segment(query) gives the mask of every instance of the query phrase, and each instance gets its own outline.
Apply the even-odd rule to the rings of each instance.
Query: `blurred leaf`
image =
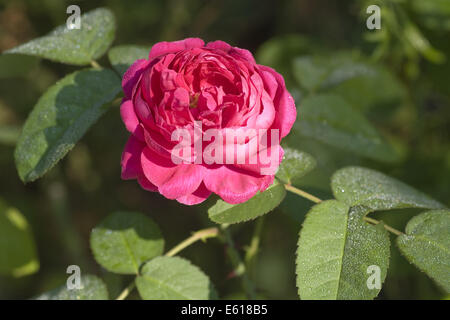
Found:
[[[368,267],[374,265],[380,267],[380,284],[385,280],[389,262],[389,248],[390,244],[388,234],[381,224],[374,226],[368,224],[362,220],[369,210],[363,207],[352,208],[336,200],[328,200],[314,206],[307,215],[301,231],[298,246],[296,266],[298,292],[301,299],[371,299],[377,296],[380,290],[375,288],[369,289],[368,284],[368,278],[372,275],[368,271]]]
[[[59,62],[76,65],[85,65],[102,56],[114,40],[116,26],[114,15],[109,9],[103,8],[98,8],[81,16],[81,29],[68,29],[65,24],[58,27],[47,35],[30,41],[12,49],[8,50],[3,53],[10,54],[23,54],[35,56],[48,59]]]
[[[416,216],[409,221],[406,227],[406,233],[397,238],[397,244],[403,255],[410,261],[432,278],[450,294],[450,210],[435,210],[426,212]]]
[[[108,53],[108,57],[112,65],[117,72],[123,75],[128,68],[138,59],[147,59],[150,51],[150,47],[137,46],[133,45],[123,45],[121,46],[117,46],[110,49]]]
[[[7,275],[11,275],[15,277],[19,277],[35,273],[39,268],[39,261],[37,256],[36,247],[30,226],[24,216],[16,209],[8,206],[0,200],[0,274]]]
[[[349,106],[346,101],[338,96],[330,94],[319,94],[305,99],[300,103],[299,110],[301,115],[300,120],[294,124],[294,130],[302,135],[306,137],[314,138],[330,145],[376,160],[390,162],[397,160],[398,156],[394,149],[380,136],[376,130],[363,115]]]
[[[142,214],[131,212],[115,212],[102,221],[99,225],[94,228],[91,233],[90,244],[96,261],[106,269],[114,273],[127,274],[138,274],[140,266],[146,261],[163,253],[164,243],[159,227],[149,218]]]
[[[158,257],[144,264],[141,274],[136,279],[136,284],[142,299],[147,300],[206,300],[212,298],[214,291],[208,277],[196,266],[192,265],[189,261],[179,257]]]
[[[284,157],[282,162],[275,176],[280,180],[286,183],[291,184],[295,180],[300,178],[315,168],[316,164],[315,160],[312,156],[305,152],[285,147],[284,150]]]
[[[407,94],[405,89],[401,82],[386,68],[380,65],[375,66],[371,66],[373,72],[357,75],[342,82],[326,90],[329,93],[337,94],[343,98],[354,108],[364,111],[373,108],[383,107],[381,110],[383,120],[386,120],[386,113],[391,112],[397,107],[404,103]]]
[[[213,221],[220,224],[225,223],[229,223],[229,224],[242,222],[254,219],[269,212],[278,206],[284,198],[286,194],[284,186],[275,179],[274,183],[263,192],[259,192],[253,197],[247,201],[239,204],[230,204],[220,199],[208,210],[209,218]]]
[[[108,293],[107,288],[103,281],[99,278],[93,275],[82,275],[81,278],[81,289],[68,289],[66,284],[58,288],[48,292],[35,297],[36,300],[108,300]]]
[[[288,86],[292,83],[294,83],[294,79],[292,77],[292,62],[295,57],[306,54],[317,53],[319,50],[318,46],[314,44],[311,40],[303,35],[295,34],[289,34],[270,39],[261,45],[257,51],[255,56],[258,63],[260,64],[269,66],[273,68],[278,72],[283,75]]]
[[[0,144],[9,145],[15,145],[19,138],[21,130],[21,128],[16,126],[10,126],[0,125]]]
[[[2,54],[0,57],[0,79],[5,78],[15,77],[24,75],[37,65],[38,59],[35,57],[24,55],[14,54]]]
[[[403,33],[406,38],[413,47],[422,54],[425,58],[431,62],[436,63],[443,63],[446,59],[445,55],[440,51],[433,47],[425,37],[416,26],[412,23],[408,23],[404,28]]]
[[[339,200],[351,206],[362,205],[366,206],[374,210],[384,210],[404,208],[425,208],[436,209],[445,207],[440,203],[400,181],[399,181],[384,174],[370,169],[359,167],[347,167],[336,171],[331,180],[331,185],[334,196]]]
[[[68,75],[49,88],[41,97],[26,121],[15,150],[15,160],[19,175],[23,182],[29,182],[35,180],[43,175],[57,163],[65,155],[108,108],[105,104],[111,101],[121,89],[120,80],[113,71],[106,69],[99,70],[93,69],[86,69]]]
[[[376,73],[370,65],[355,61],[344,55],[338,55],[333,57],[307,56],[298,57],[294,60],[293,67],[294,65],[293,72],[295,77],[299,84],[310,91],[314,91],[325,88],[335,86],[349,79],[362,75],[367,76],[371,76]]]
[[[442,30],[450,30],[450,2],[447,0],[429,0],[425,1],[421,0],[411,0],[410,3],[412,10],[416,13],[420,15],[420,21],[424,23],[426,27],[431,29]]]

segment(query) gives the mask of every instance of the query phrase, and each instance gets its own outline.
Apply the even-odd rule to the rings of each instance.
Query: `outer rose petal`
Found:
[[[164,158],[160,156],[150,148],[146,147],[141,154],[141,162],[144,174],[147,179],[158,187],[159,192],[167,198],[174,199],[182,197],[191,194],[197,190],[201,183],[204,175],[204,168],[201,166],[193,164],[184,164],[176,165],[172,163],[170,159]]]
[[[241,172],[227,166],[223,165],[215,168],[208,168],[204,178],[204,181],[206,188],[217,194],[225,201],[231,204],[235,204],[244,202],[248,200],[261,190],[267,188],[268,180],[273,179],[273,176],[257,176],[244,173],[246,172]]]
[[[198,204],[202,202],[208,198],[211,194],[211,191],[208,190],[204,184],[205,183],[202,183],[195,192],[189,195],[183,196],[176,199],[179,202],[183,204],[189,205],[193,205]]]
[[[199,38],[188,38],[183,40],[171,42],[160,42],[153,45],[150,51],[149,56],[149,61],[159,56],[170,53],[175,53],[182,50],[190,48],[199,48],[204,46],[204,41]]]
[[[216,41],[209,42],[206,46],[207,48],[216,49],[220,49],[232,55],[236,55],[253,64],[257,64],[253,56],[250,51],[232,46],[225,42],[220,40],[216,40]]]
[[[134,107],[132,100],[126,100],[124,99],[121,105],[120,110],[121,117],[128,131],[133,134],[142,141],[144,141],[145,140],[142,127],[141,128],[139,120],[135,112]]]
[[[145,148],[145,144],[137,139],[132,134],[126,143],[121,162],[122,169],[121,178],[125,180],[130,179],[135,179],[142,173],[141,160],[140,162],[142,150]]]
[[[133,90],[139,79],[145,69],[149,64],[149,61],[144,59],[140,59],[135,61],[125,73],[123,76],[122,81],[122,87],[126,98],[131,98],[133,93]]]
[[[274,103],[277,113],[275,120],[272,127],[280,130],[280,139],[286,136],[290,131],[295,121],[297,116],[297,112],[294,100],[288,91],[287,91],[283,77],[270,67],[259,65],[260,70],[270,72],[274,77],[278,84],[278,89],[275,96]],[[271,79],[265,75],[265,72],[261,72],[261,75],[265,81],[265,83],[273,83],[273,79]]]

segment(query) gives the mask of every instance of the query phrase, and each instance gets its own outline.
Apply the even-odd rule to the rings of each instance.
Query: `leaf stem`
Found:
[[[264,215],[256,220],[255,227],[251,240],[250,245],[247,249],[246,252],[245,259],[245,263],[248,269],[250,269],[253,264],[259,250],[259,249],[261,234],[264,222]]]
[[[316,203],[318,203],[322,202],[322,200],[300,189],[296,188],[289,184],[285,184],[285,188],[289,191],[307,199]],[[398,236],[404,234],[400,231],[394,228],[389,226],[390,225],[383,224],[384,228],[388,231]],[[365,216],[363,219],[367,222],[369,222],[375,225],[380,223],[380,221]]]
[[[220,233],[217,227],[203,229],[193,233],[191,236],[183,241],[165,254],[165,256],[171,257],[177,254],[184,249],[195,242],[199,240],[205,241],[208,238],[216,237]],[[128,285],[120,294],[115,300],[124,300],[132,291],[135,287],[135,279],[133,282]]]
[[[388,231],[398,236],[402,235],[404,233],[394,228],[389,226],[390,225],[383,224],[384,228]],[[366,221],[375,225],[380,224],[378,223],[382,222],[375,219],[370,218],[366,216],[363,219]]]
[[[284,185],[286,189],[287,190],[300,196],[309,200],[313,202],[318,203],[322,202],[322,200],[308,193],[289,184],[286,184]]]
[[[93,60],[92,59],[90,63],[93,68],[97,69],[101,69],[101,66],[96,62],[98,61]]]
[[[219,231],[217,227],[215,227],[211,228],[203,229],[193,233],[190,237],[186,239],[177,245],[165,254],[166,256],[171,257],[175,255],[181,251],[195,242],[199,240],[205,241],[206,239],[215,237],[218,235]]]
[[[224,224],[220,227],[224,236],[223,242],[228,245],[226,251],[231,261],[232,265],[234,269],[234,275],[241,277],[242,281],[243,288],[249,300],[256,300],[256,295],[254,286],[246,272],[246,267],[239,254],[235,247],[235,245],[230,232],[228,229],[228,224]]]
[[[116,299],[117,300],[123,300],[132,292],[135,287],[135,280],[133,280],[119,295]]]

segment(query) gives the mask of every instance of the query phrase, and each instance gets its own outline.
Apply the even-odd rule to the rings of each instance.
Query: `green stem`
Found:
[[[201,230],[198,231],[193,233],[190,237],[186,239],[177,245],[172,249],[165,254],[166,256],[170,257],[175,255],[187,247],[199,240],[205,241],[206,239],[215,237],[217,236],[219,232],[218,228],[214,227],[213,228],[209,228]]]
[[[208,238],[216,237],[219,233],[218,228],[215,227],[211,228],[203,229],[193,233],[190,237],[186,239],[177,245],[172,249],[165,254],[165,256],[171,257],[177,254],[184,249],[199,240],[205,241]],[[120,294],[115,300],[124,300],[132,291],[135,287],[135,279],[133,282],[128,285]]]
[[[117,300],[123,300],[132,292],[135,287],[135,280],[133,280],[119,295],[116,299]]]
[[[403,233],[400,231],[394,228],[389,226],[390,225],[383,224],[384,228],[388,231],[398,236],[402,235]],[[366,221],[375,225],[380,224],[378,223],[382,222],[375,219],[370,218],[366,216],[363,219]]]
[[[220,227],[224,236],[223,242],[227,245],[227,253],[231,261],[232,265],[234,269],[234,275],[241,277],[242,281],[243,288],[249,300],[256,300],[256,295],[254,285],[249,278],[246,272],[246,267],[239,254],[235,247],[230,231],[227,229],[229,225],[225,224]]]
[[[93,60],[92,59],[90,63],[93,68],[97,69],[101,69],[101,67],[98,63],[97,61]]]
[[[287,190],[298,195],[311,201],[316,203],[320,203],[322,200],[308,193],[289,184],[285,184],[285,186],[286,190]]]
[[[246,251],[245,259],[245,263],[248,269],[252,270],[252,266],[259,250],[259,249],[261,234],[264,222],[264,215],[256,220],[255,227],[250,244]]]
[[[296,188],[291,185],[287,184],[285,184],[285,188],[289,191],[307,199],[313,202],[318,203],[322,202],[322,200],[300,189]],[[402,232],[394,228],[389,226],[390,225],[383,224],[384,228],[388,231],[398,236],[403,234]],[[363,219],[367,222],[371,223],[375,225],[380,223],[380,221],[365,216]]]

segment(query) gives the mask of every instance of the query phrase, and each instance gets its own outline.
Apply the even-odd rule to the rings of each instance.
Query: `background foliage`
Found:
[[[434,258],[448,261],[448,254],[430,251],[420,239],[449,231],[443,211],[422,212],[418,208],[434,208],[434,201],[389,178],[354,167],[334,172],[343,167],[356,165],[375,169],[399,180],[431,196],[446,206],[450,206],[450,87],[448,83],[450,71],[450,8],[446,0],[410,1],[393,0],[377,1],[305,1],[301,0],[217,1],[183,0],[155,1],[10,1],[0,0],[0,51],[5,51],[47,33],[66,21],[66,6],[78,3],[83,13],[98,7],[107,7],[114,13],[116,22],[114,45],[141,44],[134,53],[137,57],[154,42],[175,40],[196,35],[208,41],[220,39],[255,52],[258,63],[270,65],[282,73],[300,108],[299,118],[286,144],[293,149],[279,178],[325,199],[335,198],[343,202],[326,201],[315,207],[304,220],[312,204],[273,185],[271,201],[248,201],[249,214],[255,206],[265,212],[282,203],[265,218],[257,260],[248,271],[259,298],[298,299],[296,284],[301,288],[303,279],[296,277],[295,253],[301,224],[315,227],[326,214],[313,214],[331,207],[362,205],[351,212],[356,221],[350,226],[341,215],[330,216],[335,227],[359,230],[358,217],[368,208],[378,211],[371,216],[407,232],[390,245],[389,270],[379,299],[425,299],[445,297],[448,280],[439,286],[401,256],[398,247],[431,277],[449,270],[437,270],[429,261]],[[96,286],[98,296],[116,297],[132,279],[108,271],[130,274],[137,266],[113,261],[124,252],[120,246],[106,247],[117,237],[124,237],[132,242],[136,259],[142,262],[171,248],[197,230],[214,225],[211,220],[224,223],[235,208],[223,203],[208,211],[214,199],[197,207],[187,207],[141,189],[135,181],[120,181],[120,156],[128,135],[120,119],[117,104],[105,109],[102,104],[118,94],[117,84],[114,80],[100,87],[95,96],[79,95],[85,84],[97,85],[107,71],[81,71],[69,77],[78,67],[28,57],[19,59],[12,55],[0,60],[0,218],[1,234],[18,240],[0,243],[0,252],[16,252],[13,244],[25,252],[0,272],[0,298],[31,298],[65,283],[67,265],[80,265],[83,274],[94,274],[104,279],[107,288]],[[56,162],[53,154],[33,169],[36,159],[27,159],[17,172],[14,160],[14,147],[27,116],[45,91],[62,77],[69,89],[48,91],[37,105],[58,99],[66,104],[76,99],[84,99],[96,106],[88,118],[93,121],[102,116],[67,155],[41,179],[24,185],[18,176],[30,181],[42,175]],[[240,298],[244,296],[221,241],[212,239],[185,249],[178,257],[158,257],[145,264],[137,281],[140,296],[154,298],[147,285],[162,267],[173,266],[166,284],[172,290],[159,294],[176,294],[181,297],[203,298],[211,280],[222,298]],[[127,47],[118,47],[102,55],[107,46],[92,47],[92,52],[82,52],[99,58],[98,62],[122,72],[128,61],[122,57]],[[114,223],[126,213],[134,217],[135,212],[141,212],[155,221],[161,230],[138,215],[133,218],[146,236],[143,242],[135,234],[116,228]],[[242,253],[251,240],[255,222],[234,224],[232,232],[236,248]],[[382,6],[382,31],[370,31],[365,28],[366,8],[370,3]],[[369,249],[372,241],[386,251],[386,237],[394,238],[378,226],[365,243]],[[177,270],[187,270],[196,281],[195,291],[176,284]],[[69,150],[78,137],[68,131],[60,135],[67,149],[57,149],[56,161]],[[73,117],[86,124],[83,111],[72,107],[70,117],[59,119],[60,124],[69,126]],[[45,138],[24,127],[25,135],[38,150]],[[347,297],[355,288],[340,288],[339,284],[328,289],[336,297]],[[364,253],[346,252],[340,268],[352,268],[353,259]],[[98,26],[105,28],[105,42],[110,40],[109,17]],[[79,58],[78,65],[87,62],[85,55],[69,53],[63,59]],[[45,123],[35,110],[29,118],[45,128]],[[95,236],[113,229],[107,244]],[[401,191],[396,197],[369,197],[374,188],[377,195],[392,195],[392,190]],[[429,259],[417,259],[416,250],[433,254]],[[46,294],[65,297],[71,293],[57,289]],[[352,186],[369,186],[373,186],[354,195]],[[95,248],[110,255],[99,258]],[[88,276],[88,283],[97,283],[99,278]],[[308,234],[298,250],[308,245]],[[247,220],[255,216],[242,215],[238,220]],[[295,166],[296,160],[300,159],[303,166]],[[21,159],[20,149],[15,157]]]

